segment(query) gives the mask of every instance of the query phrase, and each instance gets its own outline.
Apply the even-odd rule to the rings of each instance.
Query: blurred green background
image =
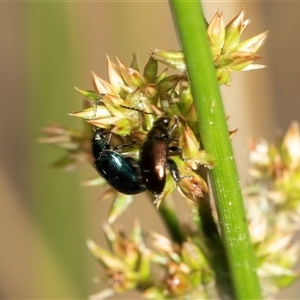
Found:
[[[98,291],[102,287],[93,281],[94,276],[99,276],[101,269],[90,255],[85,244],[88,237],[105,246],[101,227],[109,210],[110,201],[98,202],[99,188],[80,188],[80,181],[94,176],[96,172],[91,167],[75,172],[66,172],[50,169],[48,165],[62,154],[59,150],[36,142],[41,135],[40,129],[52,121],[76,127],[83,125],[79,120],[69,117],[68,113],[81,109],[82,97],[74,90],[74,86],[88,89],[92,88],[90,72],[94,71],[101,77],[107,80],[106,53],[112,58],[117,56],[126,63],[130,63],[133,51],[138,53],[141,66],[147,61],[147,49],[153,47],[164,49],[180,49],[167,1],[65,2],[0,2],[0,97],[1,101],[0,122],[1,150],[0,161],[0,299],[86,299],[88,295]],[[238,127],[239,131],[233,141],[242,182],[247,183],[247,139],[251,137],[272,139],[276,129],[286,130],[291,120],[300,120],[299,49],[300,3],[256,2],[204,2],[206,18],[210,21],[217,9],[223,10],[226,23],[246,6],[246,17],[253,21],[245,33],[245,38],[269,29],[270,36],[260,53],[264,58],[259,62],[268,65],[267,69],[234,75],[231,88],[222,88],[227,113],[230,117],[229,125],[231,129]],[[118,221],[125,229],[131,227],[133,218],[140,218],[144,229],[165,232],[154,208],[142,196],[138,198]],[[300,286],[296,284],[277,297],[284,299],[298,298]],[[136,299],[138,295],[122,295],[120,299]]]

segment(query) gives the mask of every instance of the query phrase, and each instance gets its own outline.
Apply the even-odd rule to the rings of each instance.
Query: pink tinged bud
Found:
[[[245,13],[244,8],[240,13],[227,24],[225,28],[225,42],[223,47],[222,54],[227,54],[235,50],[239,43],[241,34],[249,23],[249,19],[244,21],[244,15]]]
[[[171,241],[163,235],[159,233],[155,232],[151,232],[151,235],[153,239],[152,245],[161,252],[165,253],[166,254],[171,253],[175,250],[173,250],[173,245]]]
[[[184,263],[192,270],[200,270],[206,268],[208,268],[209,265],[204,255],[200,249],[193,243],[190,241],[188,242],[184,242],[182,245],[181,253]]]
[[[230,53],[229,56],[232,60],[233,61],[228,68],[232,71],[240,71],[244,69],[249,65],[256,60],[260,58],[260,57],[252,53],[242,52],[232,52],[234,53]]]
[[[117,66],[112,62],[108,56],[107,56],[109,80],[111,84],[118,93],[118,94],[122,93],[124,84],[124,81],[121,73]]]
[[[193,159],[197,158],[199,148],[199,144],[195,135],[194,134],[194,133],[188,125],[186,125],[183,130],[181,136],[180,134],[179,144],[182,150],[183,157],[189,159]]]
[[[240,13],[231,20],[226,26],[226,36],[231,33],[231,32],[237,28],[241,30],[242,28],[243,22],[244,24],[245,9],[242,9]]]
[[[113,86],[99,77],[93,72],[92,71],[92,76],[94,88],[99,94],[100,95],[110,94],[115,96],[119,96],[118,95],[117,89],[116,91]]]
[[[191,288],[189,283],[188,274],[178,271],[176,273],[170,274],[166,280],[166,288],[170,294],[171,294],[177,297],[185,295],[190,288]]]
[[[247,66],[242,69],[241,71],[248,71],[260,69],[267,67],[265,65],[257,64],[251,64]]]
[[[261,47],[265,40],[269,32],[270,31],[266,31],[264,32],[259,34],[240,43],[237,48],[236,51],[242,52],[247,52],[256,53],[260,47]]]
[[[145,98],[149,98],[150,99],[156,97],[157,93],[157,89],[155,85],[154,84],[152,85],[153,84],[148,84],[145,89],[143,94]]]
[[[250,220],[248,226],[251,233],[251,239],[253,243],[257,243],[257,244],[262,242],[267,239],[266,238],[268,233],[268,220],[265,218],[254,217],[251,221]]]
[[[121,109],[121,105],[123,105],[125,104],[123,99],[117,96],[115,96],[107,94],[108,95],[103,96],[102,99],[102,103],[104,103],[107,109],[111,114],[111,115],[121,117],[119,118],[123,118],[126,115],[123,113],[123,109]]]
[[[98,246],[91,240],[87,240],[87,245],[89,249],[98,262],[104,266],[110,269],[116,269],[120,270],[125,271],[127,268],[126,264],[120,259],[114,256],[113,254]]]
[[[209,38],[210,46],[214,57],[220,54],[224,43],[225,35],[225,30],[222,12],[218,11],[210,23],[207,29],[207,33]]]
[[[167,50],[162,50],[154,48],[155,49],[151,49],[151,57],[152,57],[156,60],[168,66],[176,69],[180,71],[185,71],[186,67],[183,53],[181,51]]]
[[[206,183],[200,176],[193,172],[189,170],[181,170],[181,172],[182,178],[178,184],[178,188],[181,193],[188,198],[193,201],[196,201],[198,197],[203,197],[203,192],[208,192],[208,188]]]
[[[115,292],[120,293],[124,293],[135,288],[138,282],[138,274],[135,272],[130,270],[126,270],[126,272],[115,270],[108,270],[107,275],[109,276],[108,283],[114,290]]]
[[[249,20],[244,20],[245,14],[245,9],[242,9],[240,13],[235,17],[227,24],[225,29],[226,31],[226,35],[225,39],[227,39],[234,31],[238,32],[239,35],[241,35],[244,30],[249,23]]]
[[[94,119],[88,120],[87,122],[98,127],[103,128],[109,129],[120,120],[120,117],[106,117],[108,118]]]
[[[71,116],[73,116],[85,119],[87,120],[92,119],[103,118],[110,117],[111,115],[107,108],[103,105],[96,105],[98,106],[93,106],[78,112],[70,113],[68,114]]]
[[[129,68],[128,71],[128,73],[130,77],[131,81],[133,85],[133,86],[138,87],[145,87],[147,83],[145,79],[141,73],[132,68]]]
[[[258,166],[260,168],[267,168],[269,167],[271,162],[269,154],[269,146],[267,142],[265,141],[260,141],[262,142],[256,144],[255,142],[251,141],[249,142],[250,154],[249,156],[251,164]]]
[[[137,245],[131,241],[120,236],[118,236],[118,240],[113,244],[113,251],[115,255],[123,260],[126,264],[129,269],[134,270],[135,270],[139,262],[140,258],[140,254],[138,250],[138,245]]]
[[[126,66],[126,65],[117,58],[119,66],[120,66],[121,73],[124,79],[124,80],[128,86],[134,89],[134,88],[139,87],[145,87],[147,83],[146,82],[145,78],[142,76],[140,72],[131,67]]]

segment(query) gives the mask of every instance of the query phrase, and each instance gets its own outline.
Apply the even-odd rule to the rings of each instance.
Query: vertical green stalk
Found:
[[[206,32],[206,24],[203,15],[201,3],[196,1],[182,1],[170,0],[182,45],[193,95],[199,120],[199,130],[205,150],[214,156],[217,166],[209,172],[217,208],[223,243],[227,257],[236,299],[260,299],[261,295],[256,270],[255,259],[248,231],[240,185],[226,121],[226,117],[218,84],[215,70]]]

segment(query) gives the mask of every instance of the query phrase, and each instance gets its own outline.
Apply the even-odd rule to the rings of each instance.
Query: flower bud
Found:
[[[158,65],[157,60],[150,56],[149,60],[148,61],[145,66],[144,70],[143,75],[149,84],[150,83],[154,83],[156,79],[158,69]]]
[[[151,49],[151,56],[156,60],[166,65],[176,69],[180,71],[185,71],[186,67],[183,54],[181,51],[169,50],[162,50],[154,48],[155,49]]]
[[[185,295],[190,287],[189,282],[188,275],[182,272],[178,271],[173,274],[170,274],[166,280],[166,288],[169,293],[177,297],[179,297]]]
[[[213,18],[210,23],[207,29],[207,32],[212,53],[214,57],[220,54],[223,47],[225,36],[225,28],[223,19],[222,14],[222,12],[218,11]]]

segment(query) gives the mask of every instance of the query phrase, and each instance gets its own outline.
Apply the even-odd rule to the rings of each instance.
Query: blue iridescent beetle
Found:
[[[124,157],[118,151],[127,146],[128,145],[123,145],[113,148],[111,144],[111,139],[112,133],[103,131],[105,130],[97,127],[92,138],[92,153],[94,157],[94,167],[102,177],[104,177],[108,184],[109,184],[119,192],[129,195],[138,194],[145,191],[146,187],[141,179],[140,170],[139,166],[136,160],[130,157]]]

